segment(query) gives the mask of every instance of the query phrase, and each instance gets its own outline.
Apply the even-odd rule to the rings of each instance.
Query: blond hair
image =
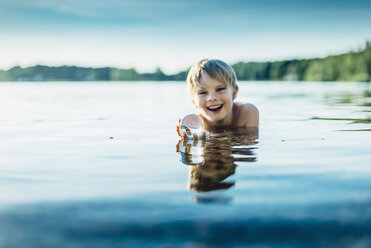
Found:
[[[214,59],[203,59],[192,66],[188,73],[187,80],[187,86],[190,91],[192,97],[195,93],[196,86],[200,86],[202,82],[203,75],[205,72],[211,77],[217,80],[226,84],[226,86],[232,87],[235,93],[238,89],[237,82],[237,78],[235,73],[233,69],[229,65],[224,62],[220,60]]]

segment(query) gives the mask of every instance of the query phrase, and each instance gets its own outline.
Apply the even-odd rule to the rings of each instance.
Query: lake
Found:
[[[247,247],[337,247],[341,246],[370,247],[371,241],[371,83],[295,82],[240,82],[237,101],[250,102],[256,105],[260,112],[260,130],[223,130],[211,134],[210,141],[180,142],[175,130],[178,119],[189,113],[195,113],[183,82],[25,82],[20,83],[0,83],[0,247],[91,247],[114,246],[137,247]]]

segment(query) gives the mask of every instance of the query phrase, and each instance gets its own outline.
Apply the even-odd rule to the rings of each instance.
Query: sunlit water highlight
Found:
[[[254,245],[283,246],[327,246],[350,245],[366,247],[370,244],[371,222],[371,85],[366,83],[295,83],[273,82],[241,82],[238,100],[252,102],[259,108],[261,121],[259,130],[237,130],[213,133],[209,141],[181,143],[176,135],[175,128],[178,118],[194,111],[183,83],[164,82],[152,83],[70,82],[44,83],[0,83],[0,201],[0,247],[22,247],[26,244],[35,247],[99,247],[104,245],[148,246],[175,245],[180,246],[221,245],[239,246]]]

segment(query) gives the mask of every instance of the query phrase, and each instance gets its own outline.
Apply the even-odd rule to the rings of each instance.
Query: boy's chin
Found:
[[[217,124],[215,123],[217,123],[223,120],[221,119],[223,118],[218,118],[211,116],[208,115],[206,118],[209,122]]]
[[[217,122],[215,123],[222,121],[224,117],[218,114],[209,113],[205,111],[202,113],[201,114],[207,121],[212,122]]]

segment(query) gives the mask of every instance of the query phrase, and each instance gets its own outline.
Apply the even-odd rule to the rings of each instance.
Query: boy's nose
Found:
[[[208,97],[208,101],[211,101],[216,100],[216,95],[213,93],[209,93]]]

